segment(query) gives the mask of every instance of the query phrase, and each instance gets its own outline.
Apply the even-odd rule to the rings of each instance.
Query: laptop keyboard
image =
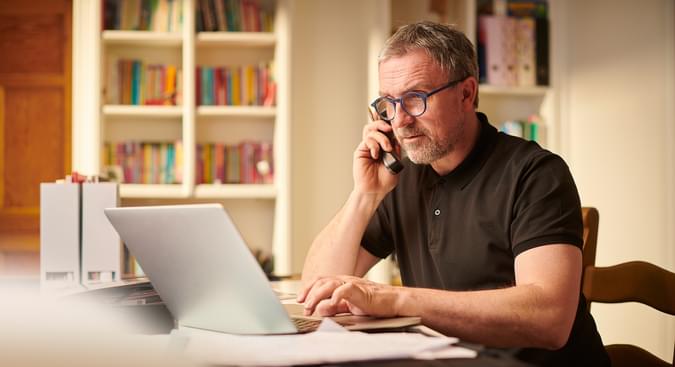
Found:
[[[311,319],[305,318],[291,317],[292,321],[296,327],[299,333],[307,333],[315,331],[319,326],[322,320],[318,319]]]

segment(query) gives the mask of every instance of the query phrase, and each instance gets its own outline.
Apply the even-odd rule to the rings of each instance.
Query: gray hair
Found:
[[[466,35],[453,26],[426,21],[401,26],[386,42],[378,58],[378,64],[392,57],[400,57],[413,50],[422,49],[432,58],[451,79],[465,78],[471,76],[478,80],[478,66],[476,53],[473,45]],[[474,107],[478,107],[478,95],[475,96]]]

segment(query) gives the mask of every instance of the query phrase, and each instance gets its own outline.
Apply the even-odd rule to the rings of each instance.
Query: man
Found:
[[[460,31],[438,24],[423,22],[402,27],[386,43],[379,59],[380,97],[373,103],[379,119],[367,125],[353,159],[354,187],[346,203],[312,244],[303,271],[303,286],[297,301],[304,302],[306,314],[331,315],[343,312],[381,316],[421,316],[423,323],[443,333],[490,346],[515,348],[521,358],[542,365],[609,365],[603,345],[580,293],[582,226],[579,197],[570,172],[562,159],[531,142],[498,133],[485,116],[475,111],[478,103],[477,61],[472,44]],[[395,251],[405,288],[382,285],[361,278],[375,263]],[[401,174],[391,174],[379,160],[381,154],[399,149],[385,134],[392,132],[407,154]]]

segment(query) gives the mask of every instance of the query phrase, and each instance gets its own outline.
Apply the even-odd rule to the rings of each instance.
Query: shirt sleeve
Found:
[[[391,200],[391,192],[380,204],[367,226],[361,241],[361,246],[373,255],[381,258],[385,258],[394,251],[391,233],[391,226],[388,218],[387,211],[388,202]]]
[[[560,156],[544,151],[537,155],[524,167],[517,186],[511,225],[511,237],[512,249],[515,256],[525,251],[542,245],[563,243],[573,245],[581,248],[583,243],[583,227],[580,201],[577,189],[568,167]]]

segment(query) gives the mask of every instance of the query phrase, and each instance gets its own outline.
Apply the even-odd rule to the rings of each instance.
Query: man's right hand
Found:
[[[353,175],[354,179],[354,190],[363,194],[377,194],[378,199],[382,199],[385,195],[395,187],[398,181],[398,176],[393,174],[385,167],[380,158],[383,153],[382,149],[389,152],[401,152],[397,144],[395,147],[385,134],[392,132],[392,126],[382,120],[376,120],[365,125],[363,129],[362,140],[354,153]]]

